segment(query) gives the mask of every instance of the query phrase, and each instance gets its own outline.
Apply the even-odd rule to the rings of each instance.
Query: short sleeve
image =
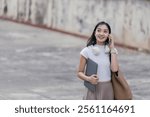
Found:
[[[86,59],[89,58],[88,55],[88,48],[86,46],[85,48],[81,50],[80,55],[84,56]]]

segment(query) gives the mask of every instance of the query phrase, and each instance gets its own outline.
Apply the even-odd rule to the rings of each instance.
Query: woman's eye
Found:
[[[107,33],[107,31],[104,31],[104,33]]]

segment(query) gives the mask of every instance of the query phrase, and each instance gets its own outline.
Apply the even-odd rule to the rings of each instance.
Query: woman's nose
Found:
[[[101,31],[101,32],[98,33],[101,35],[105,34]]]

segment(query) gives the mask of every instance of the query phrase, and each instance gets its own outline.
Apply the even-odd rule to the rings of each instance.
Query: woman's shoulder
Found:
[[[91,50],[92,46],[88,46],[86,47],[85,47],[81,50],[80,54],[86,58],[90,58],[89,57],[91,54]]]
[[[93,44],[92,46],[88,46],[83,48],[81,51],[82,52],[86,52],[87,53],[91,52]]]
[[[93,47],[93,45],[91,45],[86,47],[85,47],[81,50],[83,51],[87,51],[87,52],[91,50]]]

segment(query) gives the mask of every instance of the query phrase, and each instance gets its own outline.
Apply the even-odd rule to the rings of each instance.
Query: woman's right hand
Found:
[[[92,75],[88,77],[88,81],[92,84],[97,84],[98,82],[98,76],[95,74]]]

